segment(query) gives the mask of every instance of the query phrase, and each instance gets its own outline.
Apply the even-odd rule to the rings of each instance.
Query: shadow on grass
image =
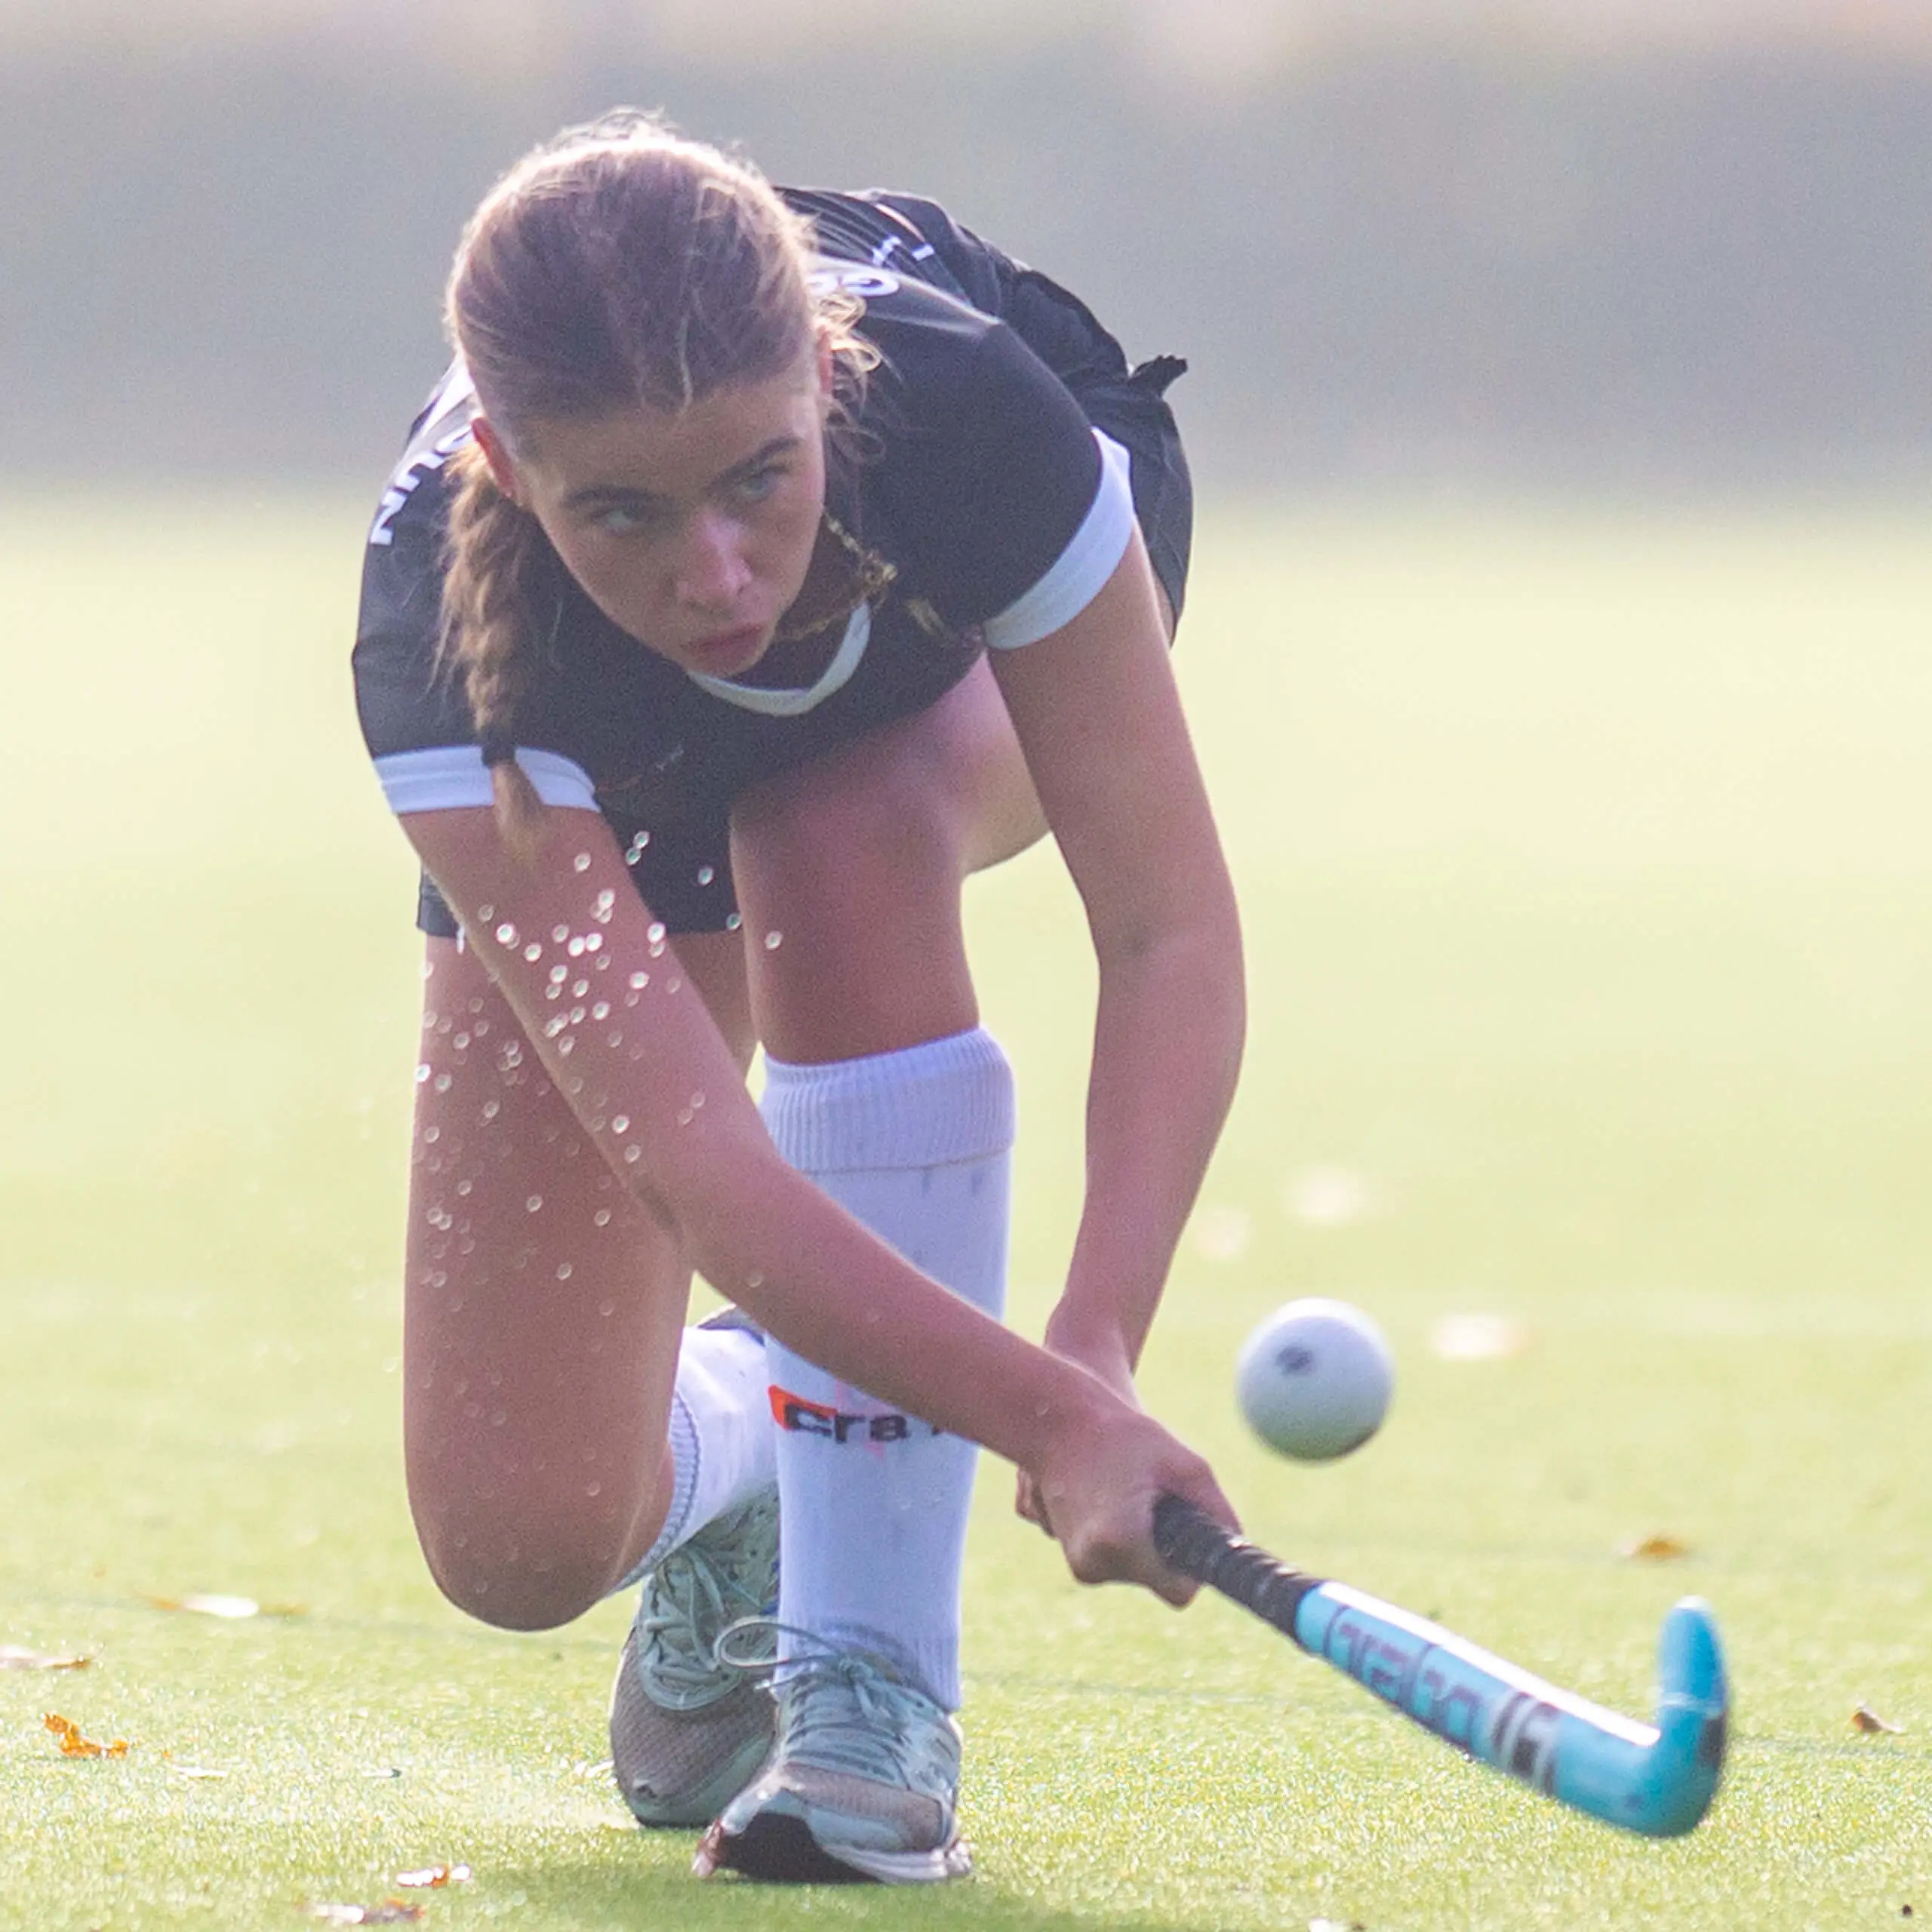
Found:
[[[1152,1915],[1051,1907],[1004,1891],[984,1875],[942,1885],[891,1887],[871,1885],[787,1887],[752,1884],[734,1878],[696,1880],[688,1868],[695,1838],[639,1834],[638,1862],[565,1854],[520,1867],[493,1866],[488,1875],[491,1900],[513,1898],[525,1924],[566,1924],[578,1932],[635,1932],[640,1926],[675,1925],[681,1932],[731,1932],[795,1924],[988,1929],[991,1932],[1091,1932],[1115,1926],[1127,1932],[1155,1932],[1174,1921]]]

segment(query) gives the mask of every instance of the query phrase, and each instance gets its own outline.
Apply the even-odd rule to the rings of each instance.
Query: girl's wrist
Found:
[[[1118,1393],[1131,1388],[1136,1352],[1118,1316],[1084,1310],[1063,1300],[1049,1318],[1044,1334],[1044,1344],[1053,1354],[1082,1366]]]

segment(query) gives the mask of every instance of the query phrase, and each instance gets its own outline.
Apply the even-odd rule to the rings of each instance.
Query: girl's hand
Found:
[[[1168,1568],[1155,1552],[1152,1540],[1153,1509],[1161,1497],[1171,1492],[1192,1502],[1232,1529],[1238,1521],[1206,1463],[1138,1409],[1115,1399],[1058,1436],[1031,1475],[1033,1500],[1044,1526],[1060,1542],[1075,1577],[1088,1584],[1115,1580],[1138,1583],[1177,1607],[1189,1601],[1198,1588],[1195,1582]]]

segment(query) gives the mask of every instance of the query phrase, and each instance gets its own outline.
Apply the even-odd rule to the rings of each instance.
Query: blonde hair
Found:
[[[512,456],[532,423],[640,406],[676,412],[724,387],[781,375],[822,340],[835,355],[844,389],[863,376],[866,354],[852,331],[858,306],[842,294],[818,294],[809,279],[814,232],[751,165],[675,135],[654,118],[625,110],[565,133],[520,161],[488,194],[465,229],[448,288],[447,328],[474,381],[481,411]],[[491,775],[497,820],[516,849],[534,850],[540,827],[541,801],[513,757],[515,718],[540,665],[543,635],[562,589],[561,566],[534,518],[500,491],[481,449],[471,442],[450,460],[452,491],[442,595],[443,660],[459,673]]]

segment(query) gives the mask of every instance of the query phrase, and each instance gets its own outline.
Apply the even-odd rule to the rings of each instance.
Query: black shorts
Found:
[[[735,928],[737,911],[730,861],[730,816],[734,798],[756,784],[928,708],[966,675],[981,651],[971,648],[933,658],[901,675],[869,685],[863,706],[831,701],[812,714],[808,729],[795,720],[781,739],[746,713],[713,724],[740,739],[706,767],[710,774],[702,792],[681,786],[675,808],[637,806],[635,823],[650,826],[648,843],[638,844],[625,801],[607,801],[605,815],[626,849],[638,893],[672,934]],[[1164,356],[1122,376],[1069,385],[1092,425],[1127,451],[1134,509],[1157,578],[1177,618],[1183,604],[1191,540],[1193,497],[1187,463],[1164,390],[1186,365]],[[458,921],[426,873],[420,884],[417,924],[426,934],[448,938],[458,935]]]

